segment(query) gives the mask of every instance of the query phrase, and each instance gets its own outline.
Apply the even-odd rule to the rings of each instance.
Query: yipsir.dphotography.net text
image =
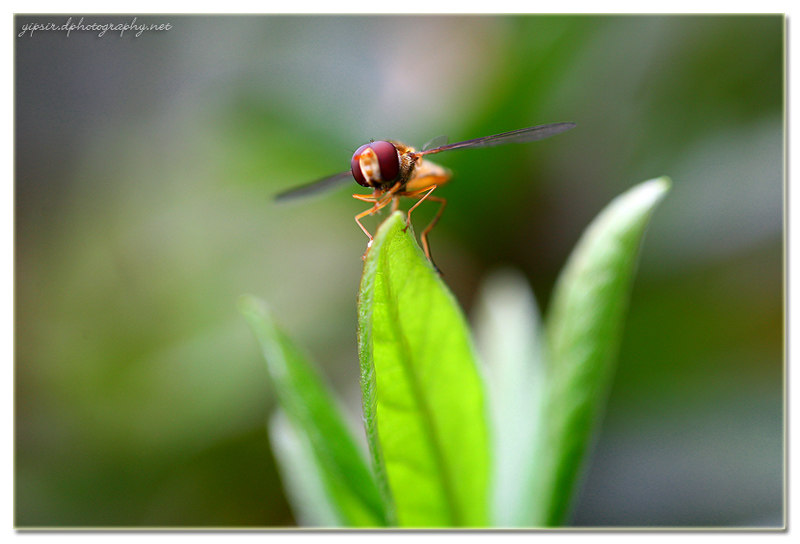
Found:
[[[65,32],[68,38],[71,32],[98,32],[97,37],[103,37],[107,32],[118,33],[121,38],[125,32],[134,33],[134,37],[140,37],[145,31],[167,31],[173,28],[172,23],[149,24],[141,23],[137,24],[137,17],[134,17],[131,22],[117,23],[85,22],[85,17],[81,17],[77,23],[73,23],[73,18],[69,17],[65,23],[55,23],[51,22],[41,23],[27,23],[22,25],[17,37],[22,37],[26,35],[33,37],[34,33],[40,31],[52,31]]]

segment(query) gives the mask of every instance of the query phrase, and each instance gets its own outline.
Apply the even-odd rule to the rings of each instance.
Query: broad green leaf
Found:
[[[490,411],[492,415],[492,480],[491,505],[492,525],[496,527],[529,527],[536,523],[529,489],[536,469],[531,460],[539,430],[546,369],[542,324],[537,305],[532,292],[524,276],[515,270],[507,269],[493,273],[484,283],[479,296],[476,314],[476,342],[486,369]]]
[[[382,526],[386,524],[385,513],[375,481],[346,425],[339,406],[315,369],[285,334],[277,327],[271,314],[263,302],[253,297],[243,296],[240,301],[240,310],[248,319],[262,347],[273,386],[281,406],[294,430],[302,434],[308,442],[331,503],[335,506],[341,524],[348,526]],[[287,467],[286,475],[292,470]]]
[[[295,429],[283,411],[279,407],[271,416],[268,425],[270,442],[274,453],[287,497],[297,522],[301,527],[335,527],[343,523],[326,489],[323,477],[315,460],[311,443],[307,436]]]
[[[395,212],[380,226],[366,258],[359,299],[359,343],[365,423],[378,479],[386,497],[393,501],[397,523],[403,527],[486,526],[489,453],[483,386],[476,364],[466,321],[457,303],[416,243],[401,213]]]
[[[565,522],[580,473],[581,465],[605,402],[613,373],[623,322],[642,238],[652,212],[668,191],[670,183],[669,178],[658,178],[638,185],[612,201],[588,228],[571,255],[556,285],[546,322],[551,367],[548,378],[546,401],[543,416],[544,432],[535,461],[538,480],[532,491],[538,525],[555,526]]]

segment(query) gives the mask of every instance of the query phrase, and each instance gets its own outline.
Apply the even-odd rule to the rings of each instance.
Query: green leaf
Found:
[[[393,501],[397,523],[404,527],[484,526],[488,523],[487,498],[489,455],[483,386],[475,361],[466,321],[455,300],[407,230],[403,214],[395,212],[380,226],[366,257],[359,298],[359,339],[365,424],[379,484],[388,500]]]
[[[239,304],[240,310],[248,319],[263,350],[273,387],[293,430],[301,434],[308,443],[330,501],[334,505],[341,524],[348,526],[386,526],[386,517],[376,483],[345,423],[341,409],[313,366],[283,332],[277,327],[271,314],[263,302],[253,297],[242,296]],[[290,474],[293,467],[285,467],[284,474]]]
[[[301,527],[334,527],[343,523],[325,487],[325,482],[314,457],[313,449],[307,436],[295,429],[284,412],[279,407],[270,418],[268,425],[270,442],[275,456],[288,501],[291,505],[295,518]]]
[[[548,378],[546,401],[543,415],[544,431],[535,460],[538,478],[532,489],[538,525],[556,526],[565,522],[580,473],[581,465],[607,396],[615,364],[616,355],[640,246],[651,213],[670,188],[669,178],[658,178],[638,185],[612,201],[587,229],[572,254],[556,285],[546,323],[551,367]]]
[[[535,442],[539,434],[547,363],[544,351],[544,333],[537,305],[532,292],[524,276],[515,270],[506,269],[494,273],[485,281],[480,293],[476,310],[476,339],[481,357],[485,364],[492,422],[492,480],[491,507],[492,525],[496,527],[529,527],[536,523],[529,490],[536,468],[531,462],[531,453],[536,449]]]

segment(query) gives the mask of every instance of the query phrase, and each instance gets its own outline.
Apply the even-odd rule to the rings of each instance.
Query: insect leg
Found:
[[[355,216],[355,220],[358,225],[361,229],[364,232],[371,242],[373,238],[369,232],[364,226],[361,222],[360,219],[370,214],[372,210],[371,208]]]
[[[378,212],[390,202],[393,202],[393,211],[397,206],[397,192],[401,186],[401,182],[397,182],[392,188],[383,193],[380,189],[376,189],[372,195],[353,194],[352,196],[357,199],[366,202],[373,202],[375,205],[354,217],[356,222],[369,239],[369,243],[367,247],[368,252],[373,237],[360,221],[364,217],[368,215],[372,215]],[[366,258],[366,251],[362,258]]]
[[[438,267],[433,262],[431,256],[427,237],[438,221],[442,214],[446,206],[447,202],[445,198],[429,196],[428,201],[436,201],[442,203],[437,213],[434,218],[421,234],[420,237],[426,255],[431,261],[435,268],[439,271]]]
[[[355,220],[356,222],[369,239],[371,242],[372,236],[369,232],[363,225],[359,220],[374,211],[372,209],[378,205],[379,197],[375,195],[371,195],[353,194],[353,198],[366,202],[370,202],[374,203],[374,206],[367,210],[355,216]]]
[[[431,196],[432,191],[438,187],[434,185],[429,188],[424,189],[405,194],[404,196],[414,197],[422,194],[419,200],[411,207],[407,213],[407,229],[410,223],[411,212],[425,200],[440,202],[441,206],[434,218],[421,234],[420,239],[426,256],[431,262],[434,268],[441,274],[441,272],[434,262],[431,255],[427,237],[430,232],[437,223],[443,212],[447,202],[445,198]]]
[[[381,198],[381,197],[369,195],[364,195],[354,194],[353,197],[364,202],[374,202],[374,206],[355,216],[355,220],[361,229],[367,236],[371,243],[373,237],[360,221],[364,216],[371,215],[377,212],[387,205],[392,199],[392,195],[387,195]]]
[[[426,193],[422,196],[418,198],[420,199],[408,210],[407,215],[407,226],[410,226],[410,216],[412,211],[428,198],[431,193],[437,188],[437,185],[433,185],[420,190],[404,193],[403,192],[402,196],[411,197],[418,197],[419,194]]]

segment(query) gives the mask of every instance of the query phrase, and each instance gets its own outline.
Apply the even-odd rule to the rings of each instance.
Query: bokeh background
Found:
[[[358,420],[356,296],[366,239],[352,220],[365,205],[351,198],[358,185],[294,204],[275,205],[271,197],[280,190],[349,168],[351,151],[369,139],[393,138],[417,145],[443,134],[456,141],[544,123],[573,121],[577,129],[536,144],[458,151],[437,156],[456,176],[440,193],[450,204],[431,238],[434,255],[461,304],[470,312],[483,277],[500,266],[522,270],[546,310],[553,283],[582,230],[613,197],[644,180],[667,174],[675,181],[645,240],[609,406],[573,517],[578,526],[780,526],[784,520],[784,296],[783,227],[785,19],[781,16],[343,16],[192,17],[137,16],[137,23],[171,23],[170,31],[142,33],[38,32],[15,39],[15,524],[21,527],[262,527],[294,524],[270,451],[265,423],[274,401],[255,341],[235,306],[239,294],[252,293],[267,299],[289,332],[310,352]],[[16,33],[28,22],[66,23],[67,16],[17,16]],[[131,22],[133,17],[95,15],[84,22]],[[422,226],[437,208],[421,206],[414,221]]]

